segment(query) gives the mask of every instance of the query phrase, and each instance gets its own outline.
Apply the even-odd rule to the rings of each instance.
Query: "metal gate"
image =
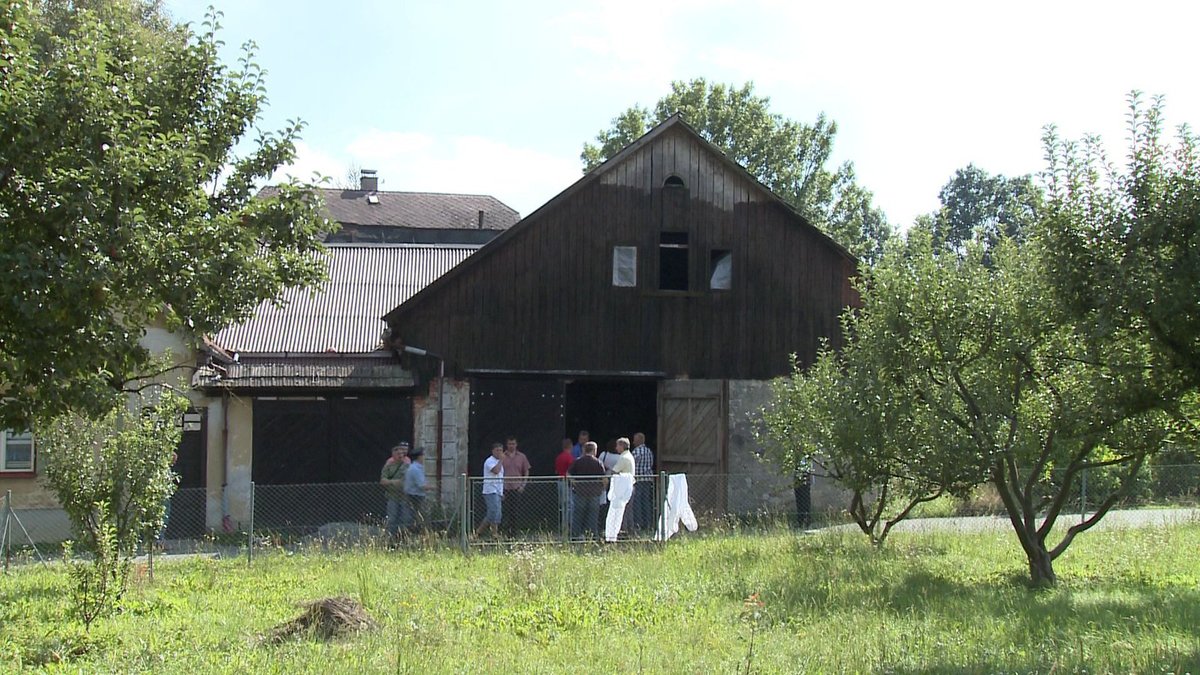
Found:
[[[670,473],[687,473],[689,492],[694,511],[721,514],[726,510],[726,484],[725,486],[727,439],[726,404],[727,400],[725,382],[720,380],[670,380],[660,382],[658,404],[659,422],[658,427],[660,451],[659,460],[660,470]]]

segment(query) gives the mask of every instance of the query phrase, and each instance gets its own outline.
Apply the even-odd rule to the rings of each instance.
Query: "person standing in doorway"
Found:
[[[597,540],[601,539],[599,520],[600,501],[605,489],[605,469],[596,457],[596,444],[588,441],[584,446],[583,455],[572,463],[568,470],[575,504],[571,522],[571,538],[582,538],[585,532],[592,534]]]
[[[647,530],[653,525],[654,513],[654,454],[645,442],[645,435],[639,431],[633,435],[633,442],[635,446],[632,451],[635,467],[636,479],[631,507],[632,528],[641,531]]]
[[[572,454],[573,448],[571,440],[567,438],[563,438],[560,451],[555,460],[555,473],[560,479],[558,485],[559,504],[562,511],[561,515],[565,524],[569,527],[572,521],[572,492],[569,487],[566,479],[569,468],[575,460]]]
[[[578,459],[582,455],[582,451],[585,444],[590,441],[590,433],[586,430],[580,430],[578,434],[578,441],[572,448],[572,454],[574,459]]]
[[[605,451],[600,451],[597,457],[604,468],[606,477],[613,475],[613,469],[619,456],[616,450],[616,440],[611,440],[607,443]],[[605,522],[609,505],[606,492],[601,495],[600,504],[600,520]]]
[[[507,504],[506,513],[506,531],[511,531],[522,528],[528,520],[528,514],[524,512],[526,506],[525,493],[531,469],[531,465],[526,455],[519,449],[517,439],[513,436],[509,436],[506,441],[502,459],[504,470],[504,499]]]
[[[406,442],[400,442],[391,449],[391,455],[381,470],[380,483],[383,487],[387,501],[387,512],[386,531],[391,537],[396,537],[399,532],[404,506],[404,479],[410,461],[407,455],[410,445]]]
[[[502,516],[502,502],[504,491],[504,472],[502,460],[504,453],[504,446],[500,443],[494,443],[491,450],[491,455],[485,461],[483,467],[482,495],[486,510],[484,517],[475,531],[475,537],[481,536],[485,530],[490,529],[493,537],[498,537],[500,524]]]

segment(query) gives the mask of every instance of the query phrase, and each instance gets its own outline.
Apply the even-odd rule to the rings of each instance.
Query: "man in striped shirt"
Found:
[[[640,432],[634,434],[633,441],[636,447],[632,450],[635,466],[636,479],[631,507],[631,522],[633,530],[647,530],[653,526],[654,514],[653,504],[654,498],[654,456],[651,450],[645,443],[645,435]]]

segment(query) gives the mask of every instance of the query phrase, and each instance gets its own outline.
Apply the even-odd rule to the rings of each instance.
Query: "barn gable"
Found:
[[[811,361],[821,338],[838,339],[838,313],[853,301],[854,258],[677,118],[670,118],[386,316],[394,342],[437,351],[460,373],[683,377],[730,379],[764,379],[788,373],[791,352]]]

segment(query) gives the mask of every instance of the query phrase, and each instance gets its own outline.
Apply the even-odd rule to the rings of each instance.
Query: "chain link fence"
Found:
[[[227,494],[205,488],[179,489],[171,500],[165,528],[144,549],[169,554],[204,553],[251,557],[264,551],[368,547],[447,546],[467,551],[526,542],[578,545],[586,543],[662,542],[666,533],[694,518],[699,534],[761,528],[817,528],[848,523],[849,494],[825,477],[813,474],[802,479],[760,474],[687,474],[685,499],[667,474],[639,476],[626,484],[618,504],[608,499],[608,485],[553,477],[530,477],[522,484],[499,484],[498,497],[486,497],[484,478],[463,476],[429,479],[424,495],[408,495],[375,482],[325,484],[251,485],[233,520]],[[1200,465],[1156,465],[1145,468],[1101,524],[1157,525],[1200,521]],[[5,560],[35,559],[35,554],[56,555],[57,543],[71,537],[70,526],[60,509],[23,508],[7,495],[0,518]],[[933,527],[943,530],[1003,529],[1008,526],[1004,506],[994,488],[985,484],[966,496],[940,498],[918,506],[898,529]],[[1068,525],[1090,515],[1119,484],[1120,468],[1087,470],[1064,498],[1059,522]],[[1065,476],[1051,472],[1036,482],[1049,497]],[[489,513],[489,499],[500,513]]]

